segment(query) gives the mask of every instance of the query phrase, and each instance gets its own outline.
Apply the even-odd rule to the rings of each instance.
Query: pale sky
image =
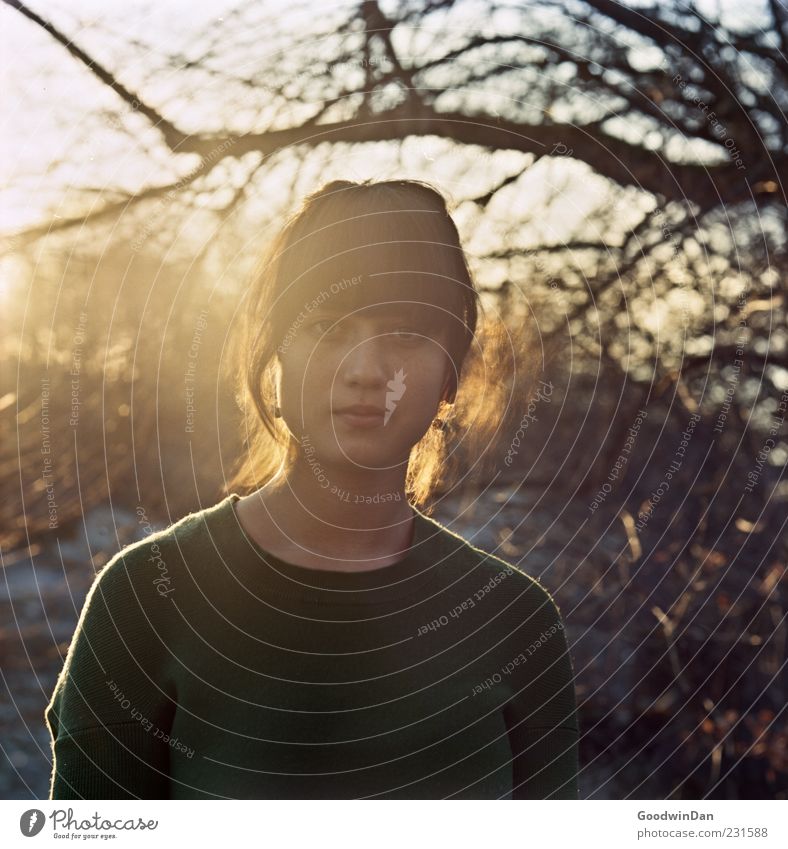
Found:
[[[0,82],[5,93],[0,109],[0,235],[61,216],[67,217],[112,200],[118,190],[131,192],[145,186],[178,181],[198,164],[197,156],[173,155],[144,117],[133,114],[121,100],[45,32],[10,7],[0,4],[0,28],[3,44],[0,61]],[[218,129],[232,121],[252,120],[233,91],[231,116],[226,114],[227,84],[219,80],[196,83],[193,70],[164,70],[167,55],[199,56],[207,37],[221,32],[227,13],[246,4],[225,0],[111,3],[101,0],[31,2],[32,6],[110,70],[130,89],[141,94],[186,132]],[[494,247],[496,226],[507,226],[520,215],[525,225],[525,243],[551,242],[574,238],[600,238],[593,212],[608,198],[608,184],[576,161],[543,159],[491,205],[483,221],[467,220],[471,251],[481,253]],[[529,164],[531,157],[516,153],[461,150],[446,138],[409,139],[403,147],[404,171],[395,175],[432,179],[457,199],[486,191],[500,175],[517,172]],[[284,36],[304,30],[315,32],[314,53],[325,52],[335,21],[358,4],[267,0],[260,8],[288,21]],[[393,145],[362,146],[348,155],[346,145],[327,165],[321,158],[315,165],[320,177],[394,175],[398,162]],[[508,31],[518,19],[504,7],[493,17],[485,1],[460,2],[455,18],[437,15],[430,25],[447,33]],[[265,57],[287,45],[261,25],[259,50],[228,55],[232,73],[240,75],[265,63]],[[241,179],[254,163],[226,159],[213,176],[218,185]],[[629,200],[618,216],[623,232],[649,207],[648,197]],[[286,168],[268,177],[267,193],[290,180]],[[435,43],[434,33],[419,32],[412,43],[418,46]],[[258,112],[266,93],[246,90]],[[642,59],[659,64],[660,52],[651,50]],[[503,111],[508,103],[503,86],[496,103]],[[693,156],[693,149],[685,144],[676,155]],[[633,129],[622,120],[618,129],[624,136]],[[190,98],[179,105],[181,91]],[[719,4],[706,3],[712,12]]]

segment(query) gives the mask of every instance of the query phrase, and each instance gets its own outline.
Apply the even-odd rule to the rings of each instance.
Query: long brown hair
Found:
[[[352,309],[364,303],[392,300],[428,303],[440,308],[447,321],[447,350],[453,365],[454,383],[437,411],[444,428],[430,427],[411,452],[406,479],[408,500],[424,509],[435,490],[449,485],[463,464],[450,447],[461,430],[466,449],[497,429],[506,394],[506,380],[498,380],[483,354],[476,326],[482,305],[454,222],[441,192],[422,180],[331,181],[306,197],[266,250],[253,274],[243,315],[241,332],[232,340],[231,368],[236,380],[236,396],[243,414],[244,455],[240,456],[224,491],[248,493],[264,485],[282,468],[287,473],[301,446],[274,412],[279,351],[305,307],[328,294]],[[464,363],[485,390],[468,393],[467,404],[458,386]],[[487,341],[507,335],[487,328]]]

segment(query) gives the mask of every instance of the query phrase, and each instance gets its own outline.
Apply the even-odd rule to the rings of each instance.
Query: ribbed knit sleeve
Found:
[[[516,621],[520,626],[511,632],[507,640],[507,660],[501,668],[502,678],[508,679],[513,695],[503,710],[513,756],[513,799],[578,799],[578,730],[573,670],[564,624],[558,608],[547,590],[533,578],[528,577],[529,586],[518,600]]]
[[[168,674],[167,625],[173,614],[170,595],[172,578],[169,572],[166,585],[161,580],[167,566],[163,553],[151,538],[120,551],[96,577],[88,594],[45,716],[52,738],[53,762],[50,786],[50,799],[168,798],[169,729],[175,706],[174,688]]]

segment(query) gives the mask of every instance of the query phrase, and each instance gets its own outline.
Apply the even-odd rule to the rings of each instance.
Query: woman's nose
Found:
[[[346,352],[340,367],[341,376],[348,383],[359,384],[371,388],[384,387],[387,381],[391,379],[392,366],[388,361],[386,339],[385,335],[379,335],[366,338],[360,341],[356,340]]]

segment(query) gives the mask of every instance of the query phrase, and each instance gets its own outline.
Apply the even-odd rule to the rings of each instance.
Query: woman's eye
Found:
[[[415,327],[407,326],[396,328],[395,332],[400,340],[404,342],[412,342],[422,339],[422,335]]]
[[[414,343],[419,341],[424,338],[424,331],[414,325],[393,326],[390,332],[397,341],[404,343]],[[339,323],[333,319],[327,318],[314,320],[309,327],[320,337],[333,337],[338,336],[343,331]]]
[[[336,330],[336,323],[331,319],[320,319],[312,323],[312,328],[317,331],[321,335],[329,335]]]

